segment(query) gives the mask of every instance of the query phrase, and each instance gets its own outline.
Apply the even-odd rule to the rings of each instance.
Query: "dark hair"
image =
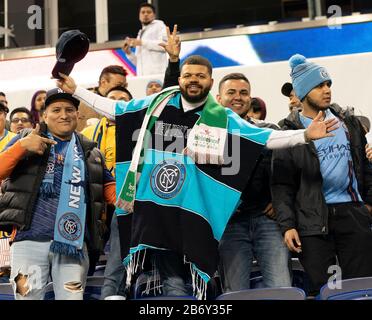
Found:
[[[266,105],[264,101],[261,98],[257,97],[253,97],[251,101],[250,111],[251,110],[253,110],[254,113],[261,112],[261,114],[259,120],[265,120],[266,116]]]
[[[118,74],[123,76],[127,76],[128,73],[127,72],[122,66],[118,65],[112,65],[105,67],[101,72],[101,73],[99,77],[99,82],[101,81],[102,77],[106,76],[108,74]]]
[[[6,97],[5,93],[4,92],[0,92],[0,96]]]
[[[6,112],[7,114],[9,112],[9,108],[4,104],[1,102],[0,103],[0,110],[2,110]]]
[[[180,69],[182,70],[182,68],[186,65],[199,65],[206,66],[208,69],[209,74],[212,76],[212,66],[209,60],[199,55],[193,55],[188,57],[183,61],[183,62]]]
[[[44,107],[43,105],[39,111],[35,109],[36,103],[36,99],[38,95],[42,93],[46,93],[46,90],[37,90],[32,97],[31,102],[31,113],[35,122],[35,123],[39,123],[40,116],[40,112],[44,109]]]
[[[139,7],[139,11],[142,9],[140,8],[147,7],[151,8],[154,13],[156,13],[156,9],[155,8],[152,4],[145,2],[146,3],[141,3]]]
[[[34,119],[30,110],[25,107],[18,107],[20,108],[16,108],[11,111],[9,119],[11,121],[14,115],[14,114],[22,112],[22,113],[26,113],[28,116],[32,124],[33,122],[34,124]]]
[[[242,80],[246,82],[250,85],[250,83],[247,77],[242,73],[229,73],[222,78],[219,83],[219,91],[220,91],[223,84],[225,82],[229,80]]]
[[[107,94],[106,92],[106,98],[110,92],[113,91],[121,91],[125,93],[129,96],[130,100],[134,99],[133,98],[133,97],[129,90],[122,86],[118,86],[114,87],[108,90]]]

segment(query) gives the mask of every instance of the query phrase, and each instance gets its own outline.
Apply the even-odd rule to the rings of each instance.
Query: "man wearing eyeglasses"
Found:
[[[24,107],[20,107],[13,110],[10,115],[10,131],[17,134],[23,129],[26,128],[33,128],[33,118],[31,113],[30,110]]]
[[[9,111],[8,107],[3,103],[0,100],[0,153],[8,143],[15,135],[14,133],[10,132],[6,129],[6,118],[7,114]],[[1,95],[0,98],[2,97]]]

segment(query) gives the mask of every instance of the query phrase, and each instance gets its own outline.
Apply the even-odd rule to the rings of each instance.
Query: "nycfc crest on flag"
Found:
[[[186,173],[186,169],[184,165],[178,161],[174,160],[168,159],[157,165],[153,170],[151,174],[151,187],[154,193],[160,197],[165,199],[169,199],[175,197],[180,191],[182,187],[185,180]]]

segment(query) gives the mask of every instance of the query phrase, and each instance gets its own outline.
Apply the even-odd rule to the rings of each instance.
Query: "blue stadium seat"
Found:
[[[309,290],[310,281],[308,276],[300,262],[298,258],[292,258],[291,261],[292,281],[292,286],[295,287],[300,288],[305,291],[306,295],[308,294]]]
[[[354,278],[352,279],[340,280],[339,287],[335,289],[329,288],[328,284],[324,285],[320,290],[319,299],[322,300],[372,300],[372,277],[367,277],[363,278]]]
[[[0,283],[0,300],[15,300],[13,289],[11,284],[9,283]]]
[[[281,287],[279,288],[263,288],[244,290],[225,293],[217,297],[216,300],[305,300],[306,296],[305,293],[302,289],[293,287]]]
[[[292,286],[295,287],[300,288],[306,292],[307,294],[309,286],[309,281],[308,277],[303,268],[298,258],[292,258],[290,266],[291,266],[292,278]],[[258,262],[255,259],[252,264],[252,269],[250,279],[250,288],[253,289],[260,288],[264,288],[263,276],[262,276]]]

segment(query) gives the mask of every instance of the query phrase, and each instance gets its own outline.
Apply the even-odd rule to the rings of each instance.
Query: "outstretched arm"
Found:
[[[118,102],[98,95],[91,92],[81,87],[77,86],[73,78],[69,76],[60,73],[61,79],[56,82],[58,87],[64,91],[71,94],[100,114],[106,117],[111,120],[115,121],[115,109]],[[125,105],[124,101],[119,102]]]
[[[304,144],[309,142],[312,140],[316,140],[321,139],[326,137],[330,137],[335,136],[330,132],[338,128],[337,123],[338,122],[336,118],[327,120],[321,120],[322,116],[322,112],[319,112],[317,116],[313,120],[309,127],[305,130],[292,130],[280,131],[276,130],[271,133],[266,143],[267,148],[271,149],[275,149],[286,148],[294,146],[298,144]]]

